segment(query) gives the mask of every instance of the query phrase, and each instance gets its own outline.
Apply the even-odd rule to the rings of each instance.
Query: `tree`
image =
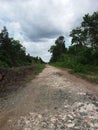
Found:
[[[77,27],[77,28],[72,30],[70,34],[70,35],[72,38],[72,44],[74,44],[74,43],[78,45],[82,45],[80,46],[85,45],[85,39],[86,41],[85,32],[80,28],[82,27]]]
[[[55,42],[55,45],[52,45],[50,48],[49,52],[52,53],[51,59],[50,62],[54,62],[58,60],[60,57],[62,53],[66,53],[65,43],[65,39],[64,36],[59,36]]]
[[[89,45],[91,47],[96,50],[98,50],[98,12],[94,12],[92,15],[86,14],[83,18],[83,20],[80,27],[77,28],[72,30],[70,34],[70,35],[72,38],[72,44],[74,43],[87,46]]]
[[[9,34],[6,27],[4,25],[3,29],[0,34],[0,43],[3,43],[8,44],[10,41]]]
[[[86,33],[86,39],[92,48],[98,50],[98,12],[95,12],[91,15],[87,14],[83,17],[83,21],[81,25],[83,26],[81,27],[85,29],[84,30]]]
[[[89,63],[90,64],[98,64],[97,60],[98,56],[98,12],[94,12],[92,15],[86,14],[83,18],[83,20],[80,27],[77,28],[72,30],[70,34],[70,35],[72,38],[72,46],[69,47],[69,49],[68,53],[72,54],[73,52],[73,54],[76,58],[75,59],[80,63],[85,64]]]
[[[64,36],[59,36],[55,42],[56,45],[60,54],[63,53],[65,53],[65,40]]]
[[[30,65],[32,63],[32,59],[31,56],[27,55],[26,56],[26,51],[24,47],[20,44],[20,41],[16,40],[12,39],[14,38],[9,38],[8,36],[8,32],[5,26],[4,29],[1,31],[0,36],[0,44],[1,42],[0,47],[0,66],[7,67],[19,66],[26,65]]]
[[[1,32],[2,35],[4,39],[7,39],[8,37],[8,32],[6,27],[4,26],[2,31]]]

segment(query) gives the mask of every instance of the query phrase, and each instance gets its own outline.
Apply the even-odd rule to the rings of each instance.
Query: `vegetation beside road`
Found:
[[[27,54],[25,47],[20,43],[20,41],[14,39],[9,37],[9,34],[5,26],[4,29],[1,31],[0,36],[0,67],[4,67],[9,68],[14,67],[25,66],[44,63],[42,59],[39,57],[35,57],[29,55],[31,54]]]
[[[74,64],[73,67],[69,66],[67,63],[67,66],[65,62],[54,62],[56,63],[52,63],[50,64],[56,67],[63,68],[67,69],[65,68],[68,68],[69,73],[74,74],[74,75],[82,77],[82,78],[87,80],[91,82],[98,83],[98,66],[94,67],[94,66],[87,65],[83,66],[85,65],[79,65],[81,66],[77,65],[75,66]]]
[[[29,66],[16,67],[12,68],[0,68],[0,95],[3,95],[1,94],[12,92],[18,90],[20,88],[24,87],[27,82],[31,80],[46,67],[45,66],[44,64],[35,64],[37,65]]]
[[[83,18],[83,20],[80,26],[75,29],[74,29],[70,32],[70,36],[72,40],[71,42],[72,44],[67,48],[63,45],[65,44],[65,40],[64,36],[60,36],[55,42],[55,45],[51,46],[50,51],[52,55],[50,60],[50,64],[54,65],[58,67],[68,68],[71,69],[71,73],[73,73],[82,76],[82,77],[94,82],[98,83],[98,23],[98,12],[94,12],[92,15],[86,14]]]
[[[7,27],[4,27],[0,34],[0,93],[15,90],[22,86],[23,83],[26,82],[31,79],[37,74],[41,72],[44,68],[45,66],[43,60],[39,57],[34,57],[29,55],[31,54],[27,54],[26,50],[20,42],[20,41],[14,39],[9,37],[9,34],[6,28]]]
[[[37,74],[41,72],[43,72],[41,71],[45,68],[45,64],[38,64],[36,70],[35,69],[35,74]]]

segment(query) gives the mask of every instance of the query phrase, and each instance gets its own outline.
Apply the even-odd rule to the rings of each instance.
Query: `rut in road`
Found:
[[[88,82],[74,76],[68,73],[67,71],[63,70],[47,65],[43,72],[39,74],[36,78],[29,83],[28,82],[27,87],[26,87],[16,94],[15,93],[12,97],[8,98],[6,104],[7,104],[5,109],[0,114],[1,115],[0,122],[0,130],[86,130],[97,130],[98,128],[98,85],[92,84]],[[9,105],[10,105],[9,109],[7,109]],[[11,105],[11,103],[13,104],[15,105]]]

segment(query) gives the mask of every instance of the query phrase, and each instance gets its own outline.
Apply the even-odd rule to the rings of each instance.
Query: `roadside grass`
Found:
[[[45,64],[38,64],[35,70],[35,73],[36,75],[42,72],[45,67]]]
[[[68,72],[72,74],[73,74],[87,80],[94,83],[98,83],[98,74],[87,72],[89,73],[77,73],[79,72],[76,73],[71,70],[71,71]]]
[[[2,94],[12,92],[18,90],[18,89],[26,86],[26,83],[30,82],[31,80],[35,78],[35,76],[41,72],[42,72],[42,71],[45,67],[45,65],[43,64],[35,64],[37,65],[27,66],[16,67],[10,68],[0,68],[0,97],[1,95]],[[4,78],[1,77],[4,75]]]
[[[57,62],[50,64],[56,67],[65,68],[69,68],[69,70],[70,68],[69,73],[73,74],[77,76],[81,76],[80,77],[87,80],[91,82],[98,83],[98,66],[89,65],[85,65],[73,63],[74,64],[70,63],[61,62]]]
[[[34,70],[33,71],[31,70],[30,76],[29,74],[27,78],[25,78],[25,82],[28,82],[34,78],[35,78],[35,76],[42,72],[45,67],[45,64],[35,64],[34,66]],[[33,67],[33,66],[32,65],[32,67]]]

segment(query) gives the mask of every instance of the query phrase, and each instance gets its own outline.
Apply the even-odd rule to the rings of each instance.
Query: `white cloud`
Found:
[[[29,51],[31,55],[36,57],[37,56],[41,57],[44,61],[48,62],[50,58],[51,54],[47,51],[50,49],[51,45],[55,44],[54,43],[54,39],[43,39],[43,41],[37,42],[24,42],[23,44],[27,49],[28,53]]]
[[[63,35],[66,37],[67,43],[65,44],[69,45],[70,39],[68,36],[71,30],[80,24],[83,16],[87,13],[93,13],[94,11],[98,11],[98,1],[96,0],[70,0],[35,0],[37,1],[31,0],[0,0],[0,28],[1,30],[4,25],[6,25],[9,31],[10,35],[15,37],[17,39],[21,40],[22,44],[26,47],[28,52],[33,55],[36,56],[40,56],[45,60],[49,60],[50,56],[49,52],[46,52],[54,41],[53,39],[56,39],[59,35]],[[47,40],[42,40],[45,39]]]

